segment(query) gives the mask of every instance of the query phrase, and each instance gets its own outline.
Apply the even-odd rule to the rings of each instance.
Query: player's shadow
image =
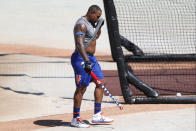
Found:
[[[87,120],[83,120],[83,122],[89,125],[93,126],[100,125],[98,126],[103,125],[112,125],[112,123],[97,123],[99,124],[92,123]]]
[[[33,122],[35,123],[33,124],[37,125],[50,127],[63,126],[70,126],[70,122],[64,122],[61,120],[38,120]]]
[[[69,127],[71,126],[70,123],[71,122],[64,122],[61,120],[36,120],[38,121],[34,121],[35,126],[36,125],[50,127],[66,126],[70,126]],[[101,128],[99,127],[105,128],[109,128],[114,129],[114,128],[110,126],[108,127],[109,126],[106,127],[105,125],[112,125],[110,124],[103,124],[105,123],[101,124],[93,124],[91,123],[87,120],[83,120],[83,122],[93,127],[97,127]]]

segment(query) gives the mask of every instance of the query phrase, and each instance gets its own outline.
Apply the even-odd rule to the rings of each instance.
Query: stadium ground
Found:
[[[106,131],[110,130],[119,131],[144,131],[176,131],[195,131],[196,105],[169,105],[165,104],[151,105],[147,104],[139,105],[124,105],[124,110],[120,111],[111,101],[107,96],[104,96],[104,100],[102,105],[104,114],[115,119],[115,122],[111,125],[93,125],[88,129],[82,129],[72,128],[69,126],[72,118],[72,113],[73,93],[75,89],[73,77],[73,72],[70,65],[70,56],[74,47],[74,43],[72,31],[74,25],[74,21],[84,14],[89,5],[98,4],[103,10],[103,2],[98,0],[85,0],[78,2],[78,0],[67,1],[63,0],[56,1],[44,0],[43,1],[37,0],[32,1],[20,0],[1,0],[0,8],[1,6],[0,41],[0,125],[0,131],[60,131],[89,130],[98,131],[102,130]],[[116,65],[111,61],[109,41],[107,34],[107,27],[104,25],[97,49],[98,51],[96,54],[98,59],[102,60],[101,65],[104,70],[111,70],[116,69]],[[93,113],[93,83],[88,89],[84,97],[81,116],[88,124]],[[114,96],[119,100],[123,102],[122,97]],[[107,49],[107,54],[101,52],[99,52]],[[117,90],[115,88],[111,90]]]
[[[154,104],[132,105],[124,104],[124,110],[120,111],[116,105],[112,103],[109,97],[104,95],[103,106],[103,111],[105,116],[109,116],[115,119],[114,123],[110,125],[91,125],[91,128],[87,129],[80,129],[69,127],[72,116],[73,93],[75,89],[74,83],[73,72],[71,67],[69,58],[40,56],[31,54],[32,55],[22,54],[11,54],[4,52],[6,55],[1,54],[0,59],[0,90],[1,94],[0,98],[1,100],[0,109],[0,130],[13,131],[43,131],[86,130],[117,130],[115,131],[121,130],[130,131],[128,130],[139,131],[143,130],[154,131],[160,129],[163,131],[171,131],[175,130],[182,131],[195,131],[195,125],[196,105],[192,104],[173,104],[169,105],[167,104]],[[94,85],[91,83],[84,97],[81,115],[85,121],[89,124],[93,113],[93,95]],[[100,64],[104,70],[116,70],[116,65],[112,62],[107,62],[101,61]],[[114,97],[123,103],[122,97],[116,96]]]

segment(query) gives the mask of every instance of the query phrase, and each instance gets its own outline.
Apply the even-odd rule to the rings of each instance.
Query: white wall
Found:
[[[0,44],[15,44],[36,46],[57,48],[66,49],[74,49],[73,28],[75,21],[81,16],[86,14],[87,10],[90,5],[95,4],[99,5],[102,9],[104,11],[103,4],[102,0],[55,0],[0,0],[0,14],[1,18],[0,23]],[[107,31],[106,23],[103,28],[102,34],[100,38],[97,43],[97,50],[104,50],[109,51],[110,49]],[[102,16],[105,18],[105,11]]]

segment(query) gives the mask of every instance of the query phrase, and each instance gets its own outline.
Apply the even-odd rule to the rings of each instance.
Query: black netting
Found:
[[[110,4],[106,5],[106,14],[108,25],[111,46],[112,50],[117,49],[114,44],[118,42],[113,40],[117,36],[112,29],[116,26],[118,26],[119,36],[125,61],[131,68],[133,74],[143,82],[147,84],[151,87],[157,90],[161,94],[167,95],[168,94],[176,94],[177,92],[181,92],[185,94],[196,94],[196,4],[195,0],[113,0],[117,17],[118,25],[111,22],[115,20],[115,16],[108,15],[113,13],[112,7],[109,11]],[[114,50],[112,54],[115,59],[119,57]],[[111,4],[113,2],[110,0]]]
[[[164,1],[156,0],[114,0],[119,26],[119,33],[130,41],[132,42],[140,48],[141,48],[145,55],[152,55],[173,54],[196,54],[196,4],[195,0],[162,0]],[[124,54],[131,54],[125,50],[124,50]]]

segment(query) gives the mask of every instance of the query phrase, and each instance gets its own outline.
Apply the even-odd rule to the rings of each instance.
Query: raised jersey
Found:
[[[82,17],[78,19],[75,24],[74,29],[76,25],[79,24],[84,24],[86,26],[87,30],[86,34],[85,35],[84,45],[86,49],[88,47],[90,43],[89,42],[90,40],[93,36],[95,32],[95,29],[92,24],[88,21],[87,20],[85,17]],[[74,32],[74,36],[75,34],[77,32]],[[96,39],[96,38],[97,37],[93,38]]]

